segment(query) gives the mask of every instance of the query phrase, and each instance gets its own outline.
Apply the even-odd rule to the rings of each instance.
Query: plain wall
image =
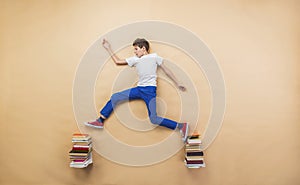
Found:
[[[0,129],[1,157],[0,184],[7,184],[173,184],[202,184],[211,185],[220,184],[224,185],[243,184],[300,184],[300,148],[299,131],[300,111],[299,53],[300,45],[299,32],[299,1],[190,1],[159,1],[155,0],[141,1],[21,1],[1,0],[0,5],[0,78],[1,89],[0,106]],[[86,169],[77,169],[69,168],[68,152],[72,146],[71,141],[72,134],[78,130],[72,107],[72,87],[77,67],[86,50],[102,35],[115,28],[130,23],[145,20],[160,20],[180,25],[198,35],[209,47],[217,59],[224,76],[226,87],[226,112],[222,128],[215,140],[205,152],[207,167],[199,170],[189,170],[183,164],[183,149],[166,161],[153,165],[144,167],[132,167],[111,162],[94,152],[94,165]],[[106,127],[112,132],[121,133],[118,139],[133,144],[154,143],[168,135],[169,131],[165,129],[156,129],[148,133],[132,135],[130,130],[122,127],[114,115]],[[111,88],[111,82],[122,69],[108,62],[105,67],[106,71],[99,76],[96,87],[96,96],[97,109],[101,108],[112,91],[102,91],[98,88]],[[177,120],[180,106],[174,87],[163,80],[159,80],[159,96],[170,104],[165,115]],[[199,91],[199,96],[204,108],[200,115],[199,131],[203,131],[209,115],[210,106],[208,85],[200,80],[195,82]],[[160,45],[153,45],[155,51],[170,58],[185,57],[182,53],[170,53],[171,49]],[[136,116],[142,119],[147,117],[146,110],[141,102],[129,103],[132,110]],[[191,64],[186,68],[191,74],[192,79],[199,79]],[[131,54],[130,48],[126,48],[119,54]],[[107,81],[100,83],[104,77]]]

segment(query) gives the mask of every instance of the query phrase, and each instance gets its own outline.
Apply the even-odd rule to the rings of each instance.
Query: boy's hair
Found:
[[[146,39],[141,38],[137,38],[133,43],[133,46],[138,46],[140,48],[145,47],[147,51],[148,53],[149,51],[149,46],[150,48],[149,43]]]

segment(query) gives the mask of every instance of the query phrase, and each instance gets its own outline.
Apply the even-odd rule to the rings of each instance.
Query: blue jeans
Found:
[[[141,99],[146,103],[148,111],[148,113],[151,123],[166,127],[174,130],[177,126],[177,122],[164,118],[157,116],[156,107],[156,87],[154,86],[148,86],[144,87],[139,86],[119,92],[112,95],[111,98],[100,112],[101,114],[107,118],[108,118],[113,111],[113,110],[119,103],[132,100]]]

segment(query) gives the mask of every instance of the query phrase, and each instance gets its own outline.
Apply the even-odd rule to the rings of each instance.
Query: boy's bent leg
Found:
[[[178,128],[182,136],[182,140],[185,142],[186,141],[189,129],[188,124],[186,123],[178,123],[172,120],[165,118],[164,118],[157,116],[156,107],[156,91],[152,91],[153,92],[147,95],[149,96],[144,96],[143,99],[145,102],[147,106],[148,112],[150,119],[153,124],[157,124],[168,128],[174,130],[177,128]],[[151,91],[151,89],[149,90]]]
[[[145,102],[147,106],[149,116],[151,123],[166,127],[173,130],[176,129],[177,125],[177,122],[174,121],[166,118],[164,118],[157,116],[156,107],[156,88],[154,92],[154,90],[149,88],[149,95],[148,93],[144,93],[144,94],[148,94],[142,98]]]
[[[151,123],[166,127],[167,128],[174,130],[177,128],[177,122],[174,121],[169,119],[160,117],[156,115],[151,115],[150,118]]]
[[[150,118],[151,122],[154,124],[158,124],[158,125],[166,127],[170,129],[175,130],[177,128],[178,128],[181,134],[183,142],[185,142],[187,138],[189,130],[189,126],[188,123],[178,123],[174,121],[169,119],[156,116],[151,115]]]
[[[102,109],[100,112],[100,114],[104,116],[106,118],[108,118],[112,112],[113,111],[113,107],[111,101],[110,99]]]
[[[116,93],[114,93],[111,97],[111,98],[106,104],[100,112],[100,114],[104,116],[106,118],[108,118],[113,111],[116,106],[120,103],[122,102],[140,98],[139,93],[137,87],[129,89]]]

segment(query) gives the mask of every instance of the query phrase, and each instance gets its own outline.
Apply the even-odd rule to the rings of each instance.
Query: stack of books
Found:
[[[202,150],[201,149],[201,139],[199,134],[197,133],[192,134],[194,135],[188,136],[187,141],[185,147],[185,161],[184,159],[185,165],[189,168],[196,168],[205,167],[204,156],[204,154]]]
[[[88,166],[90,164],[92,164],[92,142],[91,138],[88,134],[74,133],[72,139],[73,146],[71,151],[69,152],[70,160],[71,158],[70,167],[79,168],[84,168]]]

